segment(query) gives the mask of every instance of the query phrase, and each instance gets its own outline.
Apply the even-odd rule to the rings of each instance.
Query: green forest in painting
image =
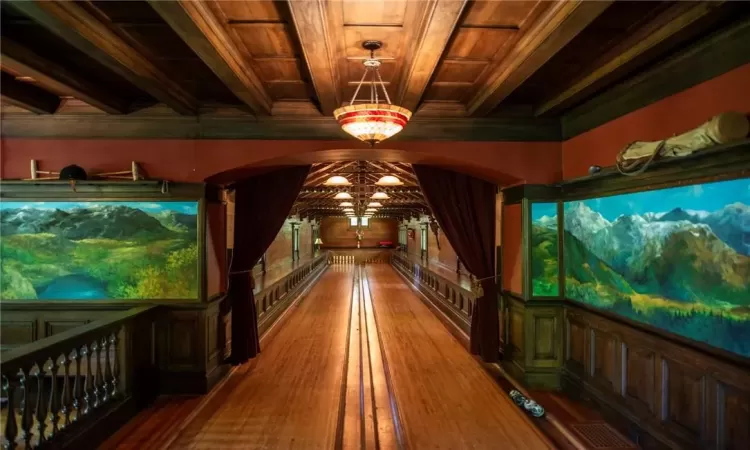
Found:
[[[750,183],[748,179],[645,192],[566,203],[564,210],[564,256],[566,276],[565,285],[566,297],[701,342],[733,352],[746,357],[750,356],[750,206]]]
[[[100,299],[198,299],[197,202],[3,202],[0,207],[1,299],[95,300]]]
[[[557,203],[531,203],[532,226],[531,231],[531,258],[532,296],[559,296],[559,272]]]

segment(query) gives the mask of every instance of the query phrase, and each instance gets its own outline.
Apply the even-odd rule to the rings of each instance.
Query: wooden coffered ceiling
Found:
[[[746,2],[589,1],[355,0],[213,0],[41,1],[11,0],[2,2],[2,102],[5,135],[119,135],[159,136],[162,132],[151,118],[195,116],[200,120],[233,121],[214,137],[243,137],[243,126],[251,137],[346,138],[330,116],[333,110],[349,100],[363,72],[362,60],[368,55],[361,47],[363,40],[382,40],[383,48],[375,55],[382,60],[381,73],[393,101],[416,112],[403,137],[423,139],[438,135],[445,126],[463,127],[467,139],[478,133],[485,139],[559,139],[559,117],[605,90],[624,82],[713,33],[733,27],[747,29],[750,7]],[[168,131],[169,136],[196,136],[194,121],[183,121]],[[112,115],[128,115],[128,123],[106,119]],[[55,118],[75,116],[75,126]]]
[[[377,201],[383,204],[375,215],[406,219],[430,213],[429,209],[420,189],[415,175],[410,164],[378,161],[342,161],[329,163],[318,163],[313,165],[294,206],[291,211],[303,218],[308,217],[343,216],[341,202],[352,202],[358,212],[364,211],[368,203]],[[376,182],[384,175],[392,175],[397,177],[404,183],[400,186],[388,187],[377,186]],[[344,176],[352,184],[349,186],[328,186],[324,183],[333,175]],[[371,196],[376,190],[386,192],[390,198],[386,200],[371,200]],[[342,190],[352,195],[353,200],[338,200],[333,197]]]

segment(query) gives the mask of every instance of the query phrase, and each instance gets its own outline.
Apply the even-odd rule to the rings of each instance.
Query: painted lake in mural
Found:
[[[750,179],[735,180],[568,202],[564,205],[564,257],[566,277],[566,297],[750,358],[750,205]]]
[[[2,299],[78,300],[129,299],[198,299],[198,202],[0,202],[0,295]]]
[[[557,203],[531,203],[531,210],[532,225],[531,230],[531,262],[532,296],[559,296],[559,290],[558,230],[557,209]]]

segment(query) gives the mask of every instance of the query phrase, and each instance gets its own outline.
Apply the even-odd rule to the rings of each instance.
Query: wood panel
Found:
[[[747,448],[750,442],[747,425],[750,421],[750,369],[738,363],[731,363],[670,340],[637,329],[573,304],[565,306],[565,333],[566,357],[563,370],[565,390],[588,398],[609,413],[609,418],[645,448],[663,449],[671,448],[734,449]]]
[[[357,229],[351,227],[348,219],[344,218],[326,217],[321,220],[320,235],[323,242],[323,248],[331,249],[336,248],[357,248],[357,242],[355,233]],[[367,248],[377,247],[379,242],[384,241],[391,241],[395,246],[398,242],[398,222],[394,219],[370,219],[369,226],[361,228],[364,236],[360,247]]]

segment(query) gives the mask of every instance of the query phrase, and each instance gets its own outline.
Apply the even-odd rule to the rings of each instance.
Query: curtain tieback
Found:
[[[496,277],[494,276],[489,276],[491,277],[480,278],[482,279],[477,279],[473,281],[471,290],[474,295],[478,298],[484,296],[484,290],[481,284],[481,282],[485,280],[493,279]]]

